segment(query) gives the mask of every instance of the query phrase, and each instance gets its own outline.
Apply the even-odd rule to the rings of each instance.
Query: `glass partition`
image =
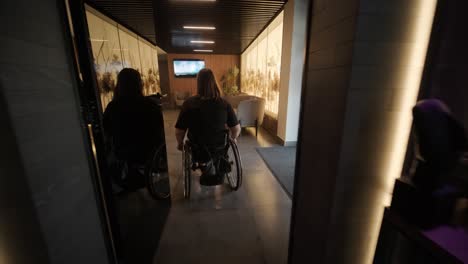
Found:
[[[92,50],[94,60],[94,64],[103,109],[112,99],[113,91],[115,88],[118,72],[123,68],[119,40],[119,35],[117,27],[117,24],[98,15],[87,10],[86,12]]]
[[[124,27],[89,6],[86,6],[86,13],[95,68],[97,76],[102,107],[103,111],[112,99],[115,86],[117,82],[117,75],[121,69],[129,67],[138,70],[142,76],[144,89],[143,91],[144,95],[151,95],[160,92],[160,87],[158,63],[156,47],[150,43]]]

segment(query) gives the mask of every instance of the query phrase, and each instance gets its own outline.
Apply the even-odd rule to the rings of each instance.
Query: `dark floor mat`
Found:
[[[292,197],[294,184],[295,163],[296,159],[296,147],[268,147],[266,148],[257,148],[257,151],[263,159],[273,174],[277,179],[280,184],[289,196]]]

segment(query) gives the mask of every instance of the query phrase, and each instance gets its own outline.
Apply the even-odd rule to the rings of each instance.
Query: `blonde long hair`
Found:
[[[222,94],[217,81],[211,69],[205,68],[201,70],[200,70],[197,76],[197,91],[198,95],[204,98],[218,99],[221,98]]]

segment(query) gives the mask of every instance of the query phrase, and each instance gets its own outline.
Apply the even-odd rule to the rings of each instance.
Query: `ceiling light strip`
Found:
[[[177,3],[189,3],[204,2],[215,2],[218,0],[170,0],[170,2]]]
[[[205,30],[213,30],[217,29],[213,26],[183,26],[184,29],[190,29]]]
[[[216,42],[209,40],[192,40],[189,42],[194,43],[210,44],[214,44]]]

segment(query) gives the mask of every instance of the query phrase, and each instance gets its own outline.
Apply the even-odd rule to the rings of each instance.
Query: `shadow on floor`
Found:
[[[121,243],[122,247],[121,258],[125,261],[122,263],[137,263],[141,264],[152,263],[155,251],[157,250],[171,206],[170,200],[159,201],[153,200],[146,190],[141,189],[135,192],[120,195],[117,199],[119,207],[119,220],[122,240]]]

